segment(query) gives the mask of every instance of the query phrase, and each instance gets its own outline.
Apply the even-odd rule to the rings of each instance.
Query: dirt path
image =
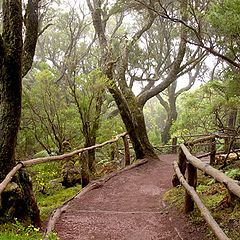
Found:
[[[177,157],[174,155],[161,156],[161,161],[154,160],[150,160],[145,164],[122,173],[112,178],[99,188],[92,190],[84,195],[73,200],[68,206],[67,210],[62,215],[56,225],[56,230],[61,240],[151,240],[156,240],[161,239],[168,240],[191,239],[198,240],[203,239],[203,234],[193,227],[187,224],[183,216],[178,212],[169,211],[162,201],[163,193],[171,187],[172,169],[172,161]]]

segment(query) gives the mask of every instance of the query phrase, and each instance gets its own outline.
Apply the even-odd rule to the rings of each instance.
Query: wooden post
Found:
[[[129,144],[128,139],[126,134],[124,137],[123,135],[123,140],[125,153],[124,156],[125,166],[131,165],[130,164],[130,157]]]
[[[187,181],[189,185],[196,189],[197,181],[197,170],[192,164],[188,163],[187,164]],[[194,210],[194,202],[190,194],[186,191],[185,196],[185,213],[188,213]]]
[[[81,160],[82,164],[81,169],[82,185],[82,188],[86,186],[87,185],[88,185],[90,177],[89,174],[88,159],[88,151],[85,151],[81,153]]]
[[[118,140],[115,144],[115,156],[117,161],[119,161],[119,153]]]
[[[112,144],[110,146],[110,160],[113,161],[114,161],[115,157],[115,146],[116,145]]]
[[[181,148],[179,155],[179,158],[178,163],[180,170],[183,176],[185,175],[186,167],[186,157],[183,151],[182,150]],[[176,175],[175,173],[172,180],[172,183],[174,187],[175,187],[181,184],[180,183],[180,182],[177,176]]]
[[[230,151],[230,137],[226,137],[225,139],[224,137],[224,152],[227,153]]]
[[[211,142],[211,146],[210,161],[210,165],[214,165],[215,163],[216,148],[216,139],[214,138],[212,138]]]
[[[176,154],[177,152],[177,137],[174,137],[172,140],[172,154]]]

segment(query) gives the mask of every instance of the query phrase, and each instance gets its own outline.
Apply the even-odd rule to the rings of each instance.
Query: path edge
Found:
[[[101,187],[112,178],[122,173],[130,170],[137,167],[145,164],[149,162],[149,159],[142,159],[138,161],[140,162],[134,163],[131,165],[123,168],[115,172],[109,174],[97,180],[93,181],[90,183],[85,187],[84,187],[82,191],[67,201],[60,207],[54,210],[51,215],[49,219],[46,227],[44,233],[44,238],[47,239],[47,237],[50,233],[54,231],[56,223],[61,216],[61,214],[65,212],[67,209],[70,202],[77,198],[79,198],[81,197],[90,191]]]

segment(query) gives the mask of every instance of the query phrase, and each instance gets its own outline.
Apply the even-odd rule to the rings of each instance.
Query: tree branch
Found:
[[[168,102],[163,99],[159,93],[158,95],[156,95],[157,98],[162,106],[163,106],[167,113],[171,110],[170,109]]]
[[[22,76],[25,76],[31,68],[33,61],[36,46],[38,37],[38,23],[39,25],[38,16],[38,6],[39,0],[28,0],[27,8],[26,9],[26,13],[24,17],[24,21],[26,28],[26,34],[23,49],[23,65]]]
[[[165,89],[173,82],[177,79],[177,75],[179,71],[179,69],[185,55],[186,50],[186,46],[185,33],[182,33],[181,41],[179,47],[177,56],[175,61],[174,62],[169,74],[168,75],[165,80],[155,87],[145,92],[138,96],[138,103],[143,106],[149,99],[155,96]]]
[[[38,36],[38,37],[42,35],[49,27],[53,25],[54,24],[50,23],[48,24],[41,29],[41,31],[39,31]]]

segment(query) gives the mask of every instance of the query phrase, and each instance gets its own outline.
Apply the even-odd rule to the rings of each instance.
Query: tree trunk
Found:
[[[109,90],[113,96],[118,107],[121,116],[131,140],[137,159],[142,159],[148,157],[158,158],[155,152],[153,147],[150,143],[148,137],[144,118],[142,106],[138,106],[137,98],[131,93],[125,93],[127,96],[127,100],[123,95],[118,89],[110,88]]]
[[[4,223],[7,221],[12,221],[16,218],[19,220],[23,221],[27,224],[34,224],[34,226],[41,227],[40,214],[32,188],[32,184],[28,174],[27,174],[25,170],[20,170],[18,174],[14,177],[12,181],[3,192],[1,198],[1,203],[2,205],[0,209],[0,223]]]
[[[82,184],[82,188],[83,188],[88,185],[88,184],[90,181],[89,171],[88,160],[88,151],[86,151],[81,154],[81,164],[82,162],[81,170]]]
[[[91,174],[94,174],[95,170],[95,149],[93,149],[88,151],[88,167]],[[87,147],[94,146],[96,143],[96,135],[94,136],[85,136],[85,141],[86,141],[84,146],[85,148]]]
[[[163,144],[167,144],[171,137],[170,134],[170,130],[174,122],[175,120],[176,122],[177,116],[176,103],[176,99],[169,99],[169,108],[167,112],[167,120],[162,133],[162,140]]]
[[[75,165],[76,161],[78,160],[76,156],[71,156],[73,157],[68,157],[68,158],[62,161],[62,172],[63,178],[62,185],[67,188],[72,187],[79,183],[80,185],[81,183],[81,174],[80,167]],[[68,141],[64,141],[62,145],[63,146],[62,149],[63,150],[62,154],[67,153],[72,151],[72,149],[70,144]]]
[[[15,150],[17,139],[17,135],[20,124],[21,108],[22,81],[21,74],[22,63],[21,59],[22,55],[22,48],[23,44],[22,39],[22,17],[20,9],[21,9],[21,1],[15,1],[18,3],[10,5],[10,1],[4,1],[3,10],[3,14],[5,19],[12,17],[12,22],[5,20],[3,27],[5,31],[3,35],[4,45],[4,59],[3,63],[1,67],[0,86],[0,137],[0,181],[2,181],[7,174],[12,168],[15,164]],[[13,47],[11,40],[11,34],[16,36],[15,40],[15,44]],[[10,16],[15,13],[17,17]],[[9,8],[14,8],[11,13]]]
[[[20,125],[21,109],[22,87],[22,58],[23,50],[22,27],[23,20],[22,15],[22,0],[3,0],[3,28],[2,26],[3,32],[0,36],[0,182],[4,179],[7,174],[16,164],[15,155],[15,151],[17,140],[17,135]],[[33,195],[31,182],[25,173],[19,173],[12,181],[7,189],[4,193],[0,201],[1,222],[5,222],[12,220],[16,217],[20,219],[26,220],[29,218],[31,222],[37,226],[40,226],[39,212]],[[36,9],[33,9],[33,13],[37,15]],[[35,48],[31,50],[34,52]]]
[[[234,108],[229,111],[228,122],[228,128],[233,131],[235,130],[236,123],[237,117],[237,110],[238,109]]]

